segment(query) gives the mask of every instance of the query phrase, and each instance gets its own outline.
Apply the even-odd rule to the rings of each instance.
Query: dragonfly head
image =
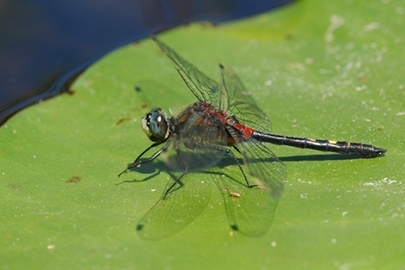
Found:
[[[151,141],[156,142],[161,142],[168,138],[170,132],[169,125],[170,124],[164,111],[160,108],[154,108],[143,118],[141,123],[143,130]]]

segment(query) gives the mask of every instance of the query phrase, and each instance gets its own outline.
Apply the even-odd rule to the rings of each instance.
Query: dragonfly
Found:
[[[282,193],[286,176],[286,167],[266,145],[266,143],[333,152],[367,158],[383,156],[386,149],[367,144],[341,141],[307,138],[270,134],[270,120],[258,106],[237,75],[230,69],[220,64],[220,82],[211,79],[154,36],[152,38],[157,45],[170,60],[188,88],[197,100],[178,114],[169,118],[161,108],[153,108],[141,121],[142,129],[152,142],[119,176],[135,168],[161,157],[166,165],[173,169],[172,178],[161,198],[139,223],[137,229],[141,236],[152,239],[161,238],[180,230],[195,218],[202,211],[209,201],[210,187],[202,174],[209,171],[223,197],[231,228],[247,235],[261,235],[267,231]],[[224,176],[218,167],[223,160],[235,164],[239,173],[235,178],[235,174]],[[157,149],[148,158],[143,157],[153,149]],[[196,208],[189,214],[184,214],[191,208]]]

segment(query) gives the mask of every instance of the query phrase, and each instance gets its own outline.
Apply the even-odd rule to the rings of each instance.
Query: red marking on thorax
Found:
[[[227,124],[227,115],[223,110],[219,110],[209,103],[204,101],[198,103],[197,104],[201,106],[202,110],[202,112],[208,115],[214,116],[218,118],[225,124]]]
[[[245,141],[249,139],[252,135],[254,131],[253,129],[246,126],[242,124],[238,123],[234,123],[233,122],[232,127],[238,130],[242,135],[240,139]],[[231,145],[236,144],[236,142],[234,138],[233,137],[229,137],[228,140],[228,144]]]
[[[203,113],[213,116],[221,120],[222,123],[226,125],[230,125],[241,133],[241,140],[248,140],[252,135],[254,131],[253,129],[246,126],[242,124],[236,122],[236,124],[232,119],[232,124],[230,120],[232,118],[226,114],[223,110],[219,110],[209,103],[207,102],[203,101],[195,104],[197,106],[201,108]],[[228,141],[228,145],[232,145],[236,143],[235,139],[231,136],[229,136]]]
[[[253,129],[246,126],[242,124],[238,123],[235,123],[231,126],[235,127],[238,130],[245,136],[247,137],[251,137],[254,131]]]

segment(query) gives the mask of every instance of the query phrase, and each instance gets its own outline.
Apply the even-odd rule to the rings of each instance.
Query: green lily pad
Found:
[[[217,27],[195,24],[173,30],[159,37],[211,78],[218,78],[218,63],[224,63],[237,73],[260,106],[271,119],[273,133],[370,143],[388,149],[386,156],[374,159],[346,159],[341,156],[279,146],[268,146],[288,167],[288,178],[270,230],[262,237],[248,237],[233,231],[229,226],[222,196],[215,185],[201,187],[201,192],[212,189],[205,209],[181,231],[157,241],[146,241],[137,234],[136,225],[161,197],[171,178],[160,160],[117,178],[122,170],[150,144],[140,127],[140,120],[153,106],[176,112],[195,100],[171,64],[151,40],[129,45],[111,53],[87,70],[71,87],[71,92],[28,108],[9,120],[0,130],[1,235],[1,267],[6,268],[139,268],[143,269],[180,268],[250,269],[267,268],[342,268],[359,269],[382,268],[397,269],[405,266],[404,164],[405,84],[402,70],[405,54],[404,47],[405,1],[350,1],[327,2],[319,1],[300,1],[283,9]],[[226,166],[223,170],[230,174],[237,174],[236,166]]]

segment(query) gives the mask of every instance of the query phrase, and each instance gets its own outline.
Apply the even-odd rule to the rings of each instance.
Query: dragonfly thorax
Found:
[[[164,111],[160,108],[154,108],[142,119],[141,124],[143,130],[151,141],[157,142],[161,142],[168,138],[170,131],[170,121],[168,121],[167,117]]]

